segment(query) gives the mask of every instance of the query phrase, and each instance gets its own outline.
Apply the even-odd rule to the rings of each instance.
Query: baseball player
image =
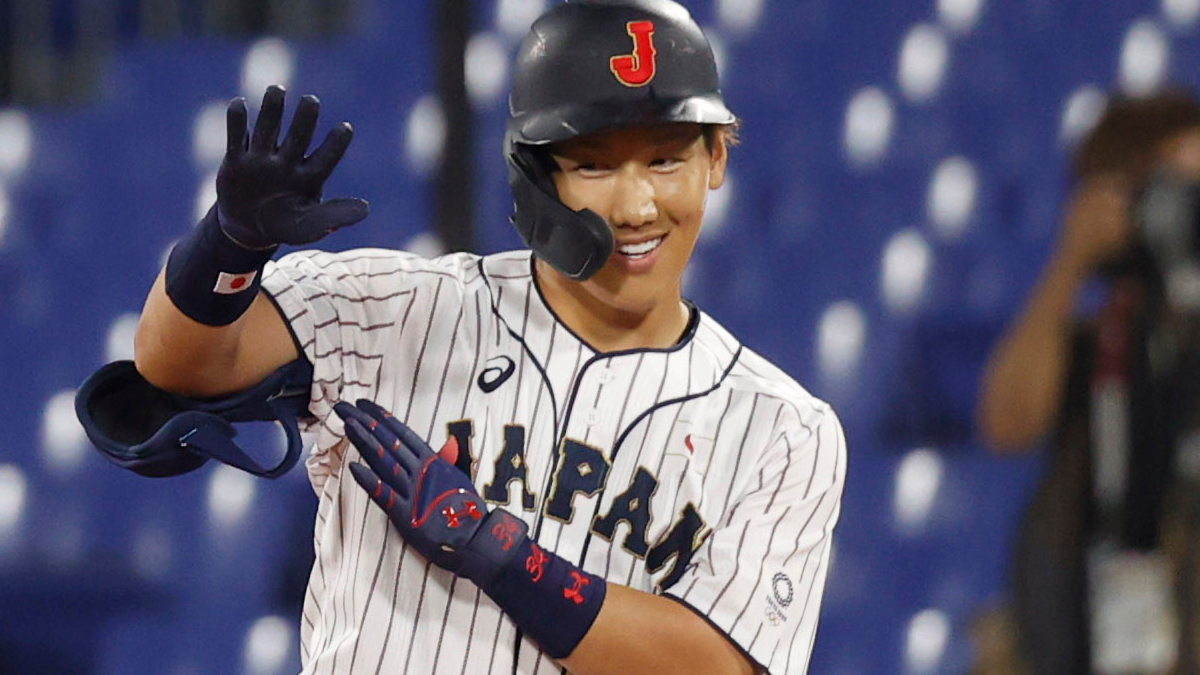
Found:
[[[316,553],[301,622],[304,674],[401,673],[450,675],[807,672],[847,466],[843,433],[834,412],[681,296],[680,280],[699,233],[708,192],[722,185],[735,119],[721,96],[711,47],[685,9],[669,0],[581,0],[554,6],[535,22],[517,56],[504,151],[515,201],[513,223],[530,249],[480,257],[460,252],[431,260],[395,250],[297,251],[269,263],[279,244],[308,244],[367,215],[365,201],[321,198],[321,187],[351,140],[348,125],[339,126],[307,157],[317,117],[317,99],[302,97],[280,142],[284,91],[269,88],[251,133],[243,101],[230,104],[228,150],[217,180],[218,202],[193,233],[175,248],[148,298],[137,336],[137,368],[151,383],[186,395],[215,396],[244,389],[299,358],[312,364],[310,412],[317,441],[305,465],[320,500],[314,539]]]

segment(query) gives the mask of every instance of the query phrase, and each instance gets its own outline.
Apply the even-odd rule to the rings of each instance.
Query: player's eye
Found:
[[[603,175],[607,172],[607,168],[600,164],[596,163],[580,163],[574,169],[574,171],[585,177],[598,177]]]
[[[684,162],[683,158],[677,157],[663,157],[653,160],[650,164],[651,168],[665,171],[669,171],[677,168]]]

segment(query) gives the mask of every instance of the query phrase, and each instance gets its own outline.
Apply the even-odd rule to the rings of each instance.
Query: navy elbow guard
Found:
[[[121,467],[147,477],[175,476],[195,470],[212,458],[258,476],[273,478],[289,471],[299,460],[302,444],[297,418],[306,416],[313,368],[305,359],[298,359],[280,368],[257,385],[241,392],[218,398],[198,399],[176,395],[153,386],[138,373],[132,361],[117,361],[101,367],[88,378],[76,393],[75,402],[76,413],[89,439],[106,458]],[[274,465],[265,465],[234,443],[237,422],[278,421],[286,434],[287,447],[282,459]]]

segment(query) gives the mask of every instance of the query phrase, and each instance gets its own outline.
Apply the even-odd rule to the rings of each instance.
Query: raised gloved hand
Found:
[[[357,448],[370,469],[356,463],[349,465],[354,478],[387,513],[405,540],[422,555],[437,565],[469,579],[485,590],[503,565],[517,553],[527,536],[528,525],[503,509],[490,510],[467,476],[453,464],[457,453],[457,442],[452,436],[440,453],[436,453],[410,429],[371,401],[359,400],[356,406],[340,401],[334,409],[344,421],[347,435]]]
[[[238,245],[253,250],[269,249],[281,244],[307,244],[318,240],[334,230],[359,222],[369,214],[368,203],[363,199],[345,198],[321,201],[323,186],[350,143],[353,133],[349,123],[343,123],[331,130],[319,147],[306,157],[316,126],[320,104],[314,95],[303,96],[297,106],[291,126],[282,142],[277,146],[286,92],[279,85],[267,88],[252,134],[248,134],[246,105],[243,98],[235,98],[227,108],[227,150],[216,179],[218,221],[223,232]]]

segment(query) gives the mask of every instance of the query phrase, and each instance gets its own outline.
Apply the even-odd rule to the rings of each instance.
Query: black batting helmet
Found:
[[[732,124],[736,119],[722,100],[712,47],[686,9],[672,0],[580,0],[556,5],[535,21],[519,49],[513,79],[504,149],[514,201],[513,223],[526,244],[540,257],[571,278],[585,280],[602,268],[613,250],[613,235],[604,219],[590,210],[573,211],[560,202],[550,174],[556,168],[548,153],[537,148],[574,137],[608,129],[669,122]]]

